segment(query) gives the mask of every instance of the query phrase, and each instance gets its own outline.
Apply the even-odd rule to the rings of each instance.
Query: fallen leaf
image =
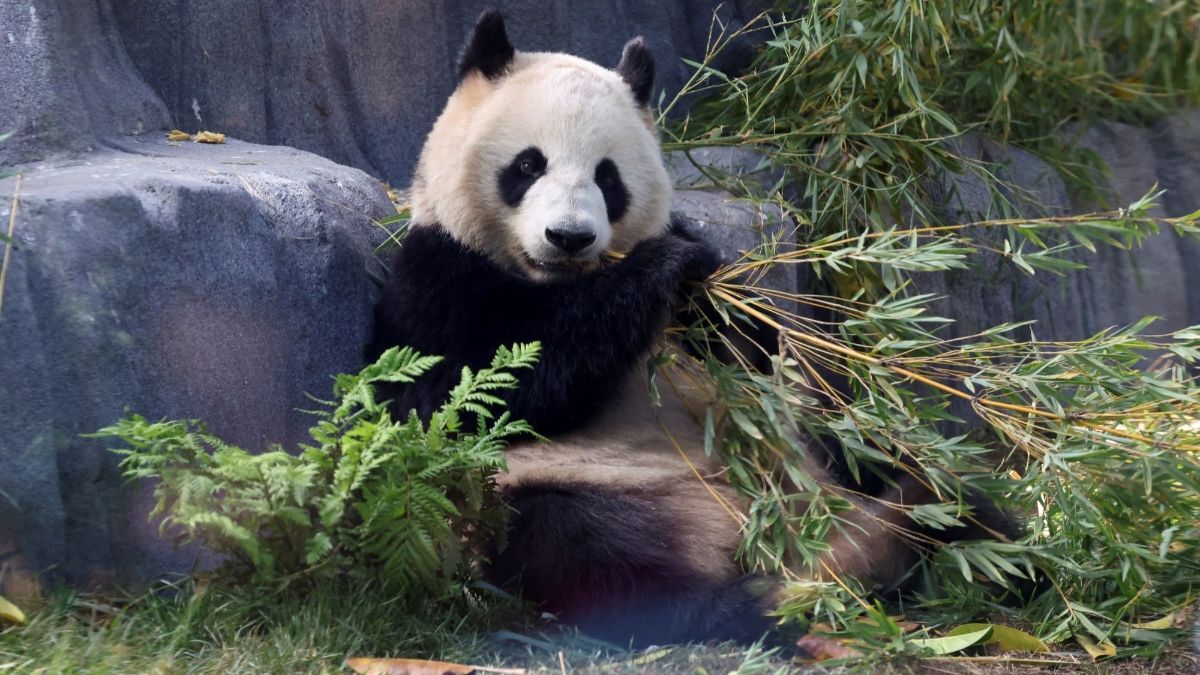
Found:
[[[837,640],[809,633],[797,641],[797,646],[809,654],[813,661],[823,661],[833,659],[844,659],[857,657],[861,655],[858,651]]]
[[[11,602],[0,595],[0,618],[16,624],[23,624],[27,621],[25,615],[21,609]]]
[[[1094,661],[1102,658],[1115,656],[1117,651],[1115,646],[1110,640],[1104,640],[1098,644],[1090,638],[1080,634],[1075,634],[1076,641],[1084,648]]]
[[[175,129],[167,133],[166,138],[170,141],[182,142],[191,140],[191,135],[183,131]]]
[[[979,644],[995,644],[1003,651],[1020,651],[1040,653],[1046,653],[1050,651],[1047,645],[1035,636],[1007,626],[988,624],[971,623],[958,626],[948,632],[947,637],[972,633],[985,628],[990,628],[993,632],[985,639]]]
[[[936,638],[913,639],[908,641],[909,643],[927,650],[936,655],[945,655],[955,653],[980,642],[988,637],[992,631],[992,626],[986,626],[979,630],[958,635],[952,635]]]
[[[193,138],[194,142],[216,144],[224,144],[226,138],[225,134],[208,131],[199,131]]]
[[[605,664],[600,666],[600,670],[606,671],[610,670],[636,668],[659,660],[667,656],[672,653],[673,648],[669,647],[665,647],[656,649],[637,657],[621,662]],[[559,655],[563,654],[560,650]]]
[[[358,658],[351,658],[346,660],[345,665],[358,673],[365,675],[469,675],[475,672],[474,668],[465,665],[443,662],[414,659]]]
[[[1163,630],[1172,628],[1176,621],[1178,612],[1172,612],[1156,620],[1131,624],[1133,628],[1153,630]]]
[[[518,668],[514,669],[495,668],[416,659],[388,658],[350,658],[345,661],[346,666],[363,675],[470,675],[474,673],[495,673],[503,675],[523,675],[527,670]]]

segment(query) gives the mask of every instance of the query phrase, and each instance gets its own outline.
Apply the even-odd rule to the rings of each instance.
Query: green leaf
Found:
[[[909,639],[907,643],[935,655],[945,655],[955,653],[981,642],[990,635],[993,627],[985,626],[984,628],[970,632],[937,638]]]
[[[990,628],[990,634],[978,643],[982,644],[994,644],[1004,651],[1017,651],[1043,653],[1050,651],[1046,644],[1030,634],[1007,626],[991,624],[970,623],[958,626],[948,632],[947,636],[969,635]]]

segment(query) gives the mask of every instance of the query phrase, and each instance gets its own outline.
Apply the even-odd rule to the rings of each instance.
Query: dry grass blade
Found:
[[[0,267],[0,309],[2,311],[5,287],[12,249],[14,244],[15,229],[18,207],[22,175],[17,173],[14,185],[13,195],[11,203],[7,229],[7,237],[4,243],[4,252]]]

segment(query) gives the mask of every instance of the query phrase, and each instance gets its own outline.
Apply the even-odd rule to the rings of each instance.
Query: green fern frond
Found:
[[[540,350],[536,344],[500,348],[488,368],[465,371],[443,405],[424,426],[414,411],[394,422],[387,407],[375,398],[377,383],[410,383],[441,361],[408,348],[390,349],[357,374],[336,376],[333,397],[309,431],[311,442],[292,455],[276,445],[257,455],[208,434],[202,423],[192,420],[150,422],[133,413],[94,435],[121,441],[121,468],[128,479],[155,478],[155,514],[163,515],[162,528],[181,528],[185,539],[200,541],[230,561],[231,570],[262,580],[356,570],[379,578],[399,592],[422,590],[441,597],[470,572],[473,552],[481,550],[484,539],[501,532],[505,515],[493,493],[495,474],[503,469],[506,440],[533,432],[527,423],[512,420],[499,393],[519,385],[514,370],[533,367]],[[476,418],[475,430],[469,433],[461,427],[464,411]]]

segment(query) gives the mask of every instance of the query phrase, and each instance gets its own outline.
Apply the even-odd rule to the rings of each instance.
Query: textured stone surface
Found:
[[[108,0],[8,0],[0,3],[0,103],[0,134],[12,132],[12,137],[0,144],[0,166],[38,159],[54,153],[94,148],[107,137],[160,129],[169,123],[166,108],[141,79],[123,50]]]
[[[677,188],[684,189],[713,189],[726,182],[739,182],[750,187],[760,187],[766,194],[778,185],[783,176],[782,170],[770,168],[762,154],[746,149],[735,147],[702,147],[687,152],[679,151],[668,153],[665,159],[668,170]]]
[[[766,192],[777,182],[778,174],[764,168],[761,154],[735,148],[701,148],[688,153],[676,152],[668,154],[666,161],[669,174],[677,187],[672,206],[673,214],[687,219],[693,227],[715,246],[724,261],[737,261],[746,251],[756,248],[765,241],[776,241],[796,244],[797,231],[776,205],[735,199],[727,192],[717,187],[709,176],[759,184]],[[800,277],[789,267],[775,266],[754,282],[776,290],[796,293]],[[787,303],[788,309],[793,311],[797,309],[792,303]]]
[[[1152,330],[1162,333],[1200,322],[1200,244],[1168,230],[1150,238],[1139,248],[1129,251],[1099,245],[1096,255],[1080,248],[1070,255],[1090,268],[1059,277],[1042,271],[1031,278],[992,255],[979,254],[979,269],[918,277],[919,290],[945,295],[937,311],[958,321],[953,333],[966,335],[1003,321],[1036,320],[1033,330],[1042,338],[1063,340],[1080,339],[1114,325],[1128,325],[1147,315],[1162,317]],[[1176,114],[1146,129],[1122,124],[1102,124],[1091,127],[1076,140],[1108,163],[1110,191],[1102,203],[1086,203],[1069,195],[1065,183],[1047,164],[1022,149],[1000,146],[971,135],[959,146],[965,155],[999,165],[1001,177],[1022,189],[1012,196],[1023,214],[1067,214],[1109,209],[1130,204],[1148,192],[1156,183],[1168,192],[1159,200],[1158,215],[1179,216],[1200,209],[1200,111]],[[944,223],[955,223],[995,216],[990,196],[977,176],[963,175],[943,183]],[[983,243],[997,243],[1003,239],[999,231],[976,231],[971,235]]]
[[[151,418],[203,418],[220,437],[256,450],[273,441],[291,444],[303,439],[310,418],[298,409],[312,406],[303,394],[327,395],[333,374],[357,368],[369,330],[375,289],[368,273],[379,236],[370,221],[393,212],[378,183],[364,173],[288,148],[258,146],[232,141],[226,145],[173,144],[148,138],[116,149],[25,167],[16,238],[0,324],[0,492],[0,520],[9,544],[20,547],[22,564],[86,584],[138,579],[167,570],[189,569],[146,522],[147,495],[125,487],[103,442],[79,436],[116,421],[125,407]],[[14,180],[0,181],[5,223]]]
[[[175,125],[189,131],[209,127],[250,141],[291,145],[360,168],[400,186],[407,182],[424,137],[453,86],[456,55],[476,17],[487,6],[498,6],[508,17],[510,35],[517,49],[567,51],[604,64],[616,65],[624,41],[642,33],[659,61],[659,87],[674,93],[690,74],[680,57],[702,57],[716,1],[610,2],[448,0],[444,2],[398,2],[382,0],[281,3],[262,0],[125,0],[114,5],[124,45],[148,83],[160,94]],[[721,14],[736,27],[757,2],[725,2]],[[748,60],[750,47],[743,45],[729,51],[729,61]]]

